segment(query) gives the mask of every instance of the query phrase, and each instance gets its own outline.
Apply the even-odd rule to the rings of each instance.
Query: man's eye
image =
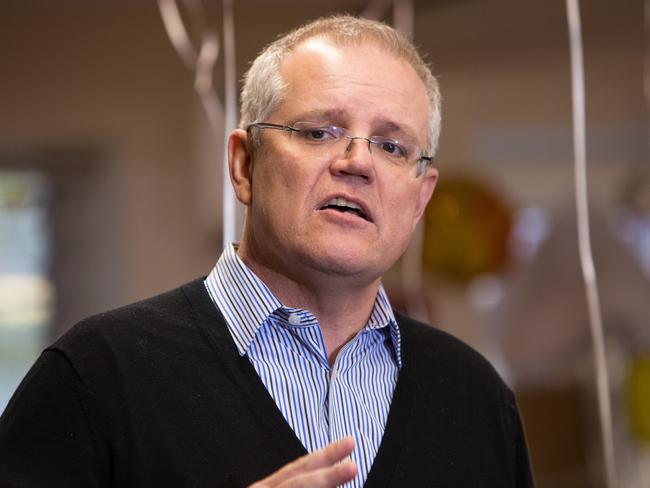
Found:
[[[326,138],[327,134],[325,130],[319,129],[314,129],[309,131],[309,137],[312,139],[318,140]]]
[[[386,153],[392,156],[399,157],[405,157],[406,153],[405,149],[397,143],[393,141],[383,141],[380,145],[381,149]]]
[[[314,128],[305,128],[300,131],[300,136],[308,141],[317,142],[321,142],[334,140],[338,137],[336,132],[333,128],[323,127],[318,127]]]

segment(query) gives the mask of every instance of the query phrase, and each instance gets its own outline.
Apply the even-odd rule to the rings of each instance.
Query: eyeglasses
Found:
[[[319,156],[325,154],[335,156],[341,150],[343,141],[349,141],[342,152],[349,151],[354,140],[363,140],[368,142],[368,149],[372,156],[378,160],[406,168],[416,167],[416,177],[420,176],[431,162],[433,157],[427,155],[414,144],[379,136],[363,137],[350,135],[345,128],[334,126],[324,126],[307,122],[297,122],[292,126],[260,122],[249,125],[247,129],[249,131],[254,128],[263,129],[272,129],[290,132],[293,139],[301,151]],[[373,153],[373,146],[378,149]]]

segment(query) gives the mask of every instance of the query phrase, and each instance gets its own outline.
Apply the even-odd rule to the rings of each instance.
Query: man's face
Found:
[[[262,145],[252,158],[249,191],[237,191],[239,198],[249,207],[244,238],[250,259],[296,281],[345,277],[354,278],[360,283],[369,283],[378,278],[401,256],[435,186],[437,174],[433,168],[416,178],[414,168],[407,169],[372,157],[365,140],[354,141],[347,153],[343,142],[337,155],[307,156],[290,132],[263,129]],[[384,136],[399,140],[406,135],[416,140],[421,148],[426,148],[429,104],[424,85],[407,62],[396,58],[369,43],[358,46],[337,46],[318,37],[300,44],[281,64],[281,73],[288,87],[283,101],[265,122],[288,125],[298,122],[314,122],[346,128],[354,136]],[[365,219],[354,212],[343,212],[326,205],[335,198],[342,198],[361,206],[367,215]]]

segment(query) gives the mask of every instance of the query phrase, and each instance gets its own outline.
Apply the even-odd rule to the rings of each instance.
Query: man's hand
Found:
[[[353,479],[357,473],[356,465],[350,460],[340,462],[354,450],[354,439],[347,437],[326,446],[322,449],[304,456],[286,465],[268,477],[253,484],[248,488],[332,488],[345,483]]]

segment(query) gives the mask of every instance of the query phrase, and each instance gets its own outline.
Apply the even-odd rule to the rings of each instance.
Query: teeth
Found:
[[[369,220],[368,217],[360,205],[356,203],[341,197],[336,197],[338,198],[333,198],[326,203],[322,208],[333,207],[337,207],[340,211],[347,212],[352,211],[365,220]]]
[[[327,202],[326,206],[332,205],[335,206],[343,206],[362,211],[362,209],[359,205],[355,203],[339,197],[340,198],[334,198]]]

